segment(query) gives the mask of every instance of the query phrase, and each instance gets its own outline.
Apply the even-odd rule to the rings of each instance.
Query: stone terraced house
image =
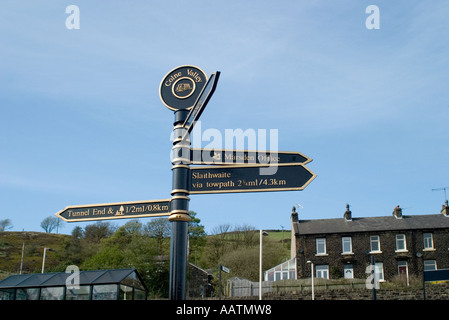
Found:
[[[348,205],[342,218],[309,220],[301,220],[294,207],[291,217],[292,227],[291,259],[296,257],[296,265],[297,279],[311,277],[311,262],[314,266],[314,276],[318,278],[336,279],[341,278],[351,278],[366,279],[371,256],[374,257],[376,271],[380,281],[390,281],[396,277],[408,283],[412,277],[421,279],[423,271],[449,268],[449,207],[447,201],[439,214],[417,215],[402,215],[402,209],[397,206],[391,216],[367,217],[353,217]]]

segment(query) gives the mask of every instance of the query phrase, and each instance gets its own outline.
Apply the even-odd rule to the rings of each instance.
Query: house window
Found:
[[[375,265],[375,271],[378,281],[384,281],[384,276],[383,263],[381,262],[376,262]]]
[[[424,271],[428,271],[437,270],[436,260],[424,260]]]
[[[352,244],[351,237],[342,237],[342,253],[345,254],[352,254]]]
[[[423,236],[424,246],[424,250],[433,250],[434,248],[433,242],[433,238],[432,233],[424,233]]]
[[[396,252],[407,251],[406,244],[406,238],[404,234],[398,234],[400,235],[396,235]]]
[[[344,267],[344,278],[349,279],[353,279],[354,277],[353,265],[351,264],[345,264]]]
[[[381,252],[380,249],[380,237],[376,235],[377,236],[371,236],[370,239],[370,247],[371,251],[369,252],[373,253],[377,252]]]
[[[320,278],[329,279],[329,269],[328,265],[317,265],[315,269],[316,273],[316,278]]]
[[[326,239],[324,238],[317,238],[316,241],[316,255],[326,255]]]

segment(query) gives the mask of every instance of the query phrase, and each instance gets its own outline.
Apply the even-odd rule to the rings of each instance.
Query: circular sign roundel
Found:
[[[180,66],[170,71],[162,80],[160,86],[160,97],[165,106],[172,110],[190,109],[194,104],[197,98],[207,81],[207,76],[200,68],[193,66]]]

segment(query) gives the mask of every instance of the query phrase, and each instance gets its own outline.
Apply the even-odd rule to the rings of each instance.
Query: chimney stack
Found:
[[[394,209],[393,214],[393,216],[397,219],[402,219],[402,210],[398,204]]]
[[[349,208],[350,208],[350,205],[348,204],[346,204],[346,210],[344,214],[345,221],[352,221],[352,214]]]
[[[294,222],[298,222],[298,212],[297,214],[296,209],[294,206],[292,209],[291,217],[292,223]]]
[[[449,216],[449,209],[448,200],[446,200],[445,203],[445,205],[442,205],[441,214],[442,214],[447,217]]]

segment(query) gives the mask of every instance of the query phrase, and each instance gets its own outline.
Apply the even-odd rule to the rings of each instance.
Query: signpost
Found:
[[[229,268],[226,267],[220,264],[219,265],[219,300],[221,300],[221,294],[222,288],[221,290],[222,284],[221,275],[221,271],[223,271],[229,274],[230,272]]]
[[[283,191],[302,190],[317,176],[307,168],[301,164],[279,164],[275,173],[271,175],[261,175],[259,170],[265,166],[257,165],[247,165],[215,166],[192,168],[190,170],[190,194],[227,193],[246,192]]]
[[[69,206],[58,212],[56,216],[68,222],[129,218],[168,216],[172,224],[172,232],[170,252],[170,300],[184,300],[186,288],[187,250],[190,194],[198,194],[302,190],[317,176],[304,165],[313,160],[298,152],[290,152],[208,149],[190,149],[190,139],[186,139],[203,112],[215,90],[220,75],[219,71],[212,73],[208,80],[205,73],[195,66],[180,66],[170,71],[161,82],[159,91],[161,100],[165,106],[174,112],[172,172],[173,172],[171,199]],[[212,164],[213,166],[191,168],[189,164]],[[222,271],[229,273],[229,269],[220,265],[220,276]]]
[[[163,200],[141,201],[133,202],[111,203],[102,204],[69,206],[55,214],[57,216],[67,222],[73,222],[110,219],[134,218],[151,217],[168,216],[170,211],[170,199]]]
[[[230,273],[230,269],[222,265],[219,266],[221,266],[221,270],[229,274]]]

